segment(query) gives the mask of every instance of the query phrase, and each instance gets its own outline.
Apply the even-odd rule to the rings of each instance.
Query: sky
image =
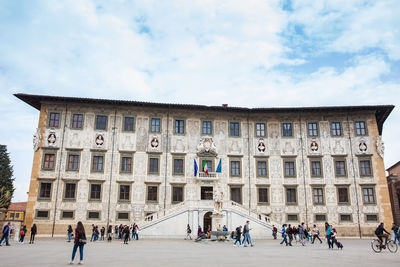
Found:
[[[325,0],[267,0],[214,0],[182,0],[102,1],[88,0],[38,1],[0,0],[0,144],[7,145],[13,165],[16,190],[12,201],[26,201],[33,159],[32,137],[37,127],[39,112],[13,96],[14,93],[24,93],[161,102],[215,105],[227,103],[231,106],[258,107],[289,107],[339,105],[392,104],[397,106],[384,124],[383,137],[386,147],[384,164],[388,167],[400,160],[400,143],[397,136],[400,131],[400,8],[398,1]]]

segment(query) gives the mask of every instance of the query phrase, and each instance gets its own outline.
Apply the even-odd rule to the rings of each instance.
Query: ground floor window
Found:
[[[172,202],[175,203],[183,202],[183,186],[173,186],[172,189]]]
[[[238,203],[242,204],[242,192],[241,187],[231,187],[231,200]]]
[[[201,188],[201,200],[213,200],[213,187],[204,186],[202,187]]]

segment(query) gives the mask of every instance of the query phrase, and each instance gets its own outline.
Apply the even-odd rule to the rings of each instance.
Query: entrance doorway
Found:
[[[212,212],[208,212],[204,215],[203,222],[203,232],[207,232],[209,225],[211,230],[212,230],[212,217],[211,219]]]

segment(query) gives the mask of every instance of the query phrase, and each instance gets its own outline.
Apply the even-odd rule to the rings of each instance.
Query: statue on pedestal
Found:
[[[214,203],[214,209],[213,214],[216,215],[222,214],[222,210],[224,193],[223,192],[218,184],[214,187],[213,197]]]

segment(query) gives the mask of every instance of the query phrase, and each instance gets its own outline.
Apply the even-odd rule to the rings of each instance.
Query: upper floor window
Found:
[[[59,128],[57,127],[59,127],[60,117],[60,113],[50,113],[49,120],[49,127]]]
[[[240,136],[240,127],[239,122],[230,122],[230,136]]]
[[[360,163],[360,175],[363,176],[371,176],[372,174],[371,168],[371,164],[370,160],[360,160],[359,165]]]
[[[149,185],[148,187],[147,185],[147,201],[150,202],[158,202],[158,186],[153,185]]]
[[[310,137],[314,137],[318,136],[318,127],[317,123],[313,122],[312,123],[308,123],[308,134]]]
[[[182,159],[174,159],[174,167],[173,165],[174,174],[183,174],[184,172],[184,160]]]
[[[346,187],[341,187],[339,188],[338,189],[338,203],[341,204],[348,204],[349,202],[349,195],[348,188]]]
[[[323,188],[313,188],[313,200],[314,204],[324,204],[324,201]]]
[[[366,123],[363,121],[356,121],[355,124],[356,131],[356,135],[360,136],[365,135],[366,135]]]
[[[311,163],[311,176],[316,177],[321,177],[322,175],[321,161],[317,160],[312,160]]]
[[[212,133],[212,122],[210,121],[203,121],[202,124],[202,134],[207,135],[211,135]]]
[[[43,169],[54,169],[55,167],[55,154],[45,154],[44,156]]]
[[[200,162],[202,162],[201,167],[201,171],[204,172],[204,162],[205,161],[206,163],[208,172],[209,170],[209,172],[211,171],[212,173],[213,169],[213,164],[212,160],[205,160],[203,161]]]
[[[265,137],[265,123],[256,123],[256,136],[259,137]]]
[[[267,161],[265,160],[258,160],[257,163],[257,176],[260,177],[267,177]]]
[[[241,175],[240,166],[240,161],[232,161],[230,162],[231,168],[231,176],[239,176]]]
[[[129,173],[132,172],[132,157],[122,157],[121,162],[121,172],[125,172]]]
[[[297,195],[296,190],[297,192],[296,188],[286,188],[286,200],[287,204],[296,204],[297,202]]]
[[[65,189],[64,198],[67,199],[75,199],[76,188],[76,184],[74,183],[66,183],[65,185]]]
[[[240,187],[232,187],[230,188],[231,194],[231,200],[233,201],[241,204],[242,202],[242,188]]]
[[[159,169],[159,159],[157,158],[149,158],[149,173],[158,173]]]
[[[183,186],[173,186],[172,189],[172,202],[174,203],[178,203],[183,201]]]
[[[268,200],[268,188],[258,188],[258,203],[266,203],[270,202]]]
[[[90,187],[90,200],[101,200],[101,184],[91,184]]]
[[[51,193],[51,183],[43,182],[41,183],[40,184],[40,193],[39,195],[41,199],[50,199]]]
[[[107,116],[99,115],[98,115],[96,117],[96,129],[103,130],[105,130],[107,125]]]
[[[152,118],[151,121],[151,132],[155,133],[159,133],[160,131],[160,119],[158,118]]]
[[[102,156],[93,156],[92,171],[103,171],[103,167],[104,163],[103,165],[104,157]]]
[[[362,189],[363,197],[364,204],[375,204],[375,199],[374,188],[370,187],[366,188],[364,188]]]
[[[346,176],[346,162],[343,160],[335,160],[335,173],[337,177],[341,177]]]
[[[342,134],[341,123],[339,122],[332,122],[331,125],[331,135],[334,136],[341,136]]]
[[[178,134],[184,134],[184,120],[175,120],[175,133]]]
[[[130,131],[130,132],[134,131],[134,117],[125,117],[124,122],[124,131]]]
[[[130,185],[120,185],[119,200],[122,201],[129,201],[130,199]]]
[[[83,125],[83,114],[73,114],[72,119],[72,125],[71,125],[73,129],[82,129]]]
[[[289,137],[293,136],[292,127],[292,123],[282,123],[282,135],[285,137]]]
[[[295,175],[295,162],[293,161],[285,161],[284,164],[284,176],[287,177],[294,177]]]
[[[70,170],[75,171],[79,169],[79,155],[68,155],[68,161],[67,170]]]

